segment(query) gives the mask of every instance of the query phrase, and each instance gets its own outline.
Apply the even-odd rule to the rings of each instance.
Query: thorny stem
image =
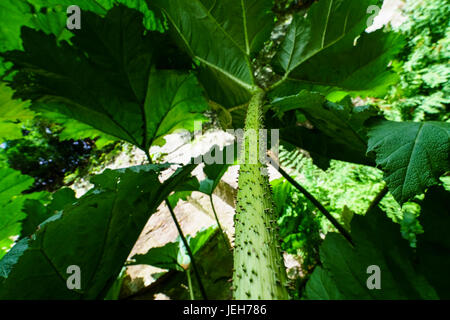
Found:
[[[238,300],[247,299],[285,300],[289,298],[287,290],[287,277],[280,245],[270,185],[265,164],[259,161],[260,143],[259,130],[263,128],[262,110],[265,102],[265,92],[260,89],[251,99],[247,110],[245,123],[244,140],[241,151],[240,160],[240,168],[238,182],[239,188],[237,194],[235,221],[235,239],[233,285],[233,297]]]

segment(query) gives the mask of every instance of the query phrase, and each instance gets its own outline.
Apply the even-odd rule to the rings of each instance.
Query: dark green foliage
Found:
[[[158,181],[157,174],[168,166],[149,165],[114,171],[108,170],[104,173],[91,179],[96,187],[74,203],[68,202],[52,222],[48,223],[35,234],[7,277],[2,281],[0,289],[0,298],[5,299],[88,299],[103,298],[118,275],[128,255],[149,217],[176,185],[185,179],[195,166],[191,165],[178,171],[168,180],[162,184]],[[69,290],[66,285],[67,274],[66,270],[69,265],[78,265],[81,269],[81,290]],[[33,280],[33,286],[28,284]]]
[[[292,118],[294,110],[302,113],[306,118],[303,122],[307,120],[314,126],[314,130],[300,125],[297,123],[281,130],[281,138],[293,145],[311,151],[312,156],[320,167],[325,168],[328,166],[327,159],[333,158],[340,160],[365,164],[373,164],[373,160],[366,157],[367,129],[364,124],[370,118],[376,116],[378,112],[374,107],[366,106],[354,107],[350,102],[348,97],[342,100],[338,103],[327,101],[323,95],[302,90],[295,95],[272,99],[272,104],[276,111],[280,116],[289,111],[287,118]]]
[[[75,192],[71,189],[67,188],[63,188],[55,192],[52,196],[52,201],[45,205],[41,201],[33,199],[27,199],[23,206],[23,211],[26,215],[26,217],[22,222],[22,228],[20,238],[29,237],[35,233],[38,229],[40,225],[63,209],[66,204],[75,203],[76,201]]]
[[[398,226],[388,220],[380,210],[374,210],[363,217],[357,215],[352,222],[352,235],[355,243],[355,247],[350,246],[341,235],[333,233],[328,234],[320,250],[321,260],[324,269],[316,269],[306,289],[307,297],[313,299],[327,299],[331,296],[347,299],[429,299],[448,298],[449,286],[447,273],[448,269],[448,233],[435,233],[438,216],[441,231],[450,227],[445,203],[448,202],[448,192],[438,188],[432,188],[427,192],[422,211],[423,219],[424,235],[418,237],[418,252],[413,251],[405,240],[401,238]],[[370,275],[366,271],[370,265],[379,265],[381,272],[381,290],[369,290],[365,282]],[[438,249],[438,253],[432,253],[433,248]],[[324,278],[323,272],[328,273]],[[439,257],[445,258],[442,262]],[[330,289],[323,290],[324,286]]]
[[[442,280],[450,266],[446,211],[448,194],[434,187],[448,170],[448,126],[445,122],[401,123],[372,119],[379,116],[377,107],[353,105],[352,96],[382,96],[399,78],[387,67],[404,42],[395,33],[364,33],[369,16],[366,9],[377,0],[325,0],[274,5],[282,10],[310,9],[295,13],[284,37],[274,38],[288,19],[285,12],[274,14],[271,0],[180,0],[166,1],[88,0],[78,1],[83,10],[82,29],[70,32],[64,28],[66,0],[4,0],[0,5],[0,16],[10,30],[0,27],[0,74],[0,139],[15,166],[32,151],[44,160],[55,159],[56,149],[32,147],[16,142],[33,114],[28,107],[61,127],[57,131],[59,140],[93,142],[102,147],[115,140],[126,141],[143,150],[152,163],[149,147],[164,144],[164,137],[178,129],[193,130],[195,120],[206,121],[204,113],[211,110],[224,128],[245,126],[245,152],[241,157],[235,226],[233,297],[241,299],[288,299],[288,283],[281,253],[282,248],[303,258],[303,278],[292,297],[298,298],[312,269],[317,266],[306,287],[307,298],[384,299],[448,298],[448,277]],[[41,193],[22,194],[34,181],[10,169],[1,168],[0,206],[2,210],[0,245],[3,253],[18,241],[0,262],[0,299],[98,299],[117,296],[124,263],[152,212],[165,200],[174,206],[196,189],[211,196],[228,165],[206,165],[206,179],[200,182],[190,174],[196,165],[187,165],[161,183],[159,173],[171,165],[166,163],[105,172],[90,179],[95,186],[78,200],[67,188],[52,194]],[[260,138],[253,139],[251,130],[281,128],[281,138],[286,145],[302,148],[288,164],[312,203],[341,223],[353,239],[329,232],[318,253],[322,235],[333,229],[306,198],[283,183],[272,192],[264,163],[259,163]],[[430,56],[438,52],[437,65],[422,73],[427,67],[413,68],[423,81],[412,90],[443,88],[446,81],[445,50],[432,48]],[[141,260],[180,270],[186,269],[189,262],[179,245],[169,244],[168,260],[152,251]],[[381,266],[383,291],[368,291],[365,283],[369,264]],[[364,216],[371,202],[384,186],[380,170],[339,162],[335,159],[366,165],[379,165],[391,191]],[[82,290],[67,290],[68,265],[81,266]],[[214,261],[205,261],[206,268],[199,272],[208,279],[229,278],[229,273],[213,269]],[[430,43],[447,29],[441,28],[413,41]],[[189,239],[194,252],[206,239]],[[76,150],[67,158],[79,161]],[[41,141],[31,134],[26,136],[35,143]],[[278,221],[283,242],[279,245]],[[326,173],[314,166],[309,155]],[[380,207],[397,223],[390,222]],[[61,167],[50,168],[61,175]],[[272,29],[277,18],[281,24]],[[218,296],[229,297],[229,291]],[[404,206],[396,204],[392,195]]]
[[[330,276],[329,272],[325,271],[322,267],[318,266],[315,270],[306,288],[306,295],[307,299],[312,300],[342,300],[343,296],[342,295],[337,288],[336,285]]]
[[[417,237],[417,253],[420,258],[420,269],[428,280],[433,286],[441,299],[450,299],[450,278],[446,273],[450,268],[450,237],[448,232],[450,225],[450,201],[449,192],[442,188],[434,187],[427,192],[425,199],[422,204],[422,212],[420,217],[420,221],[424,228],[425,232]]]
[[[0,259],[14,242],[13,237],[19,235],[21,227],[20,221],[26,217],[22,210],[23,203],[26,199],[24,197],[20,197],[21,193],[29,188],[33,183],[33,178],[20,174],[20,172],[7,168],[0,168],[0,205],[1,209],[0,230]]]
[[[334,1],[319,1],[310,7],[306,16],[302,13],[295,15],[293,21],[289,27],[284,41],[274,59],[276,69],[287,82],[280,83],[281,87],[276,89],[279,95],[293,94],[299,92],[301,88],[327,93],[350,92],[361,95],[382,95],[396,80],[396,76],[385,69],[386,65],[402,46],[402,39],[392,34],[385,35],[381,31],[370,34],[361,34],[366,27],[367,19],[367,8],[371,5],[376,4],[378,0],[349,1],[336,0]],[[355,47],[355,39],[360,36]]]
[[[236,0],[225,2],[177,1],[157,1],[147,1],[152,6],[159,7],[167,17],[171,25],[171,31],[178,40],[180,44],[192,57],[205,65],[210,72],[209,80],[217,80],[217,87],[228,90],[221,92],[232,97],[237,89],[236,84],[248,91],[252,90],[255,84],[252,73],[250,60],[259,49],[270,34],[273,24],[273,15],[270,10],[272,5],[271,0],[258,0],[242,1]],[[200,20],[197,15],[204,16]],[[228,63],[231,59],[235,63]]]
[[[0,143],[6,140],[21,138],[22,136],[21,124],[25,123],[29,120],[34,119],[32,118],[36,115],[28,109],[29,103],[24,101],[18,100],[12,100],[12,96],[14,92],[4,84],[0,82],[0,125],[1,123],[0,132]]]
[[[146,151],[153,144],[164,144],[162,136],[184,127],[191,129],[195,120],[204,120],[202,113],[208,108],[195,79],[190,73],[155,69],[173,67],[171,58],[161,47],[166,47],[167,38],[155,31],[146,33],[144,27],[140,22],[143,18],[140,13],[121,6],[112,8],[104,19],[88,12],[84,14],[84,28],[76,31],[70,45],[65,41],[58,45],[53,36],[27,28],[22,28],[22,36],[26,52],[14,51],[4,55],[6,59],[15,62],[14,68],[21,70],[15,77],[14,87],[17,97],[25,96],[32,99],[37,110],[57,112],[86,124],[107,134],[129,142]],[[175,65],[181,61],[174,59]],[[34,72],[29,72],[32,65]],[[116,37],[118,31],[122,36]]]
[[[315,0],[277,0],[276,2],[275,0],[273,11],[279,15],[283,16],[289,13],[292,13],[297,11],[301,9],[304,9],[310,6],[314,1]]]

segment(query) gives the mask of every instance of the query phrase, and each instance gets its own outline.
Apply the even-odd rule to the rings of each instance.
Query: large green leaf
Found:
[[[318,266],[314,271],[311,277],[308,281],[305,292],[307,299],[312,300],[339,300],[344,299],[337,288],[335,283],[330,276],[329,272],[325,271],[322,267]]]
[[[364,150],[361,148],[355,149],[353,144],[342,144],[337,142],[332,138],[325,134],[315,128],[311,129],[302,126],[292,125],[280,129],[280,141],[283,146],[291,151],[293,147],[300,148],[308,151],[316,165],[325,171],[328,168],[332,159],[348,162],[373,166],[375,165],[374,161],[366,156]]]
[[[364,217],[356,216],[352,222],[352,235],[355,245],[354,249],[342,236],[335,233],[328,234],[320,250],[321,260],[325,270],[329,273],[328,282],[333,281],[345,299],[402,299],[437,298],[436,294],[421,274],[417,273],[413,264],[413,257],[407,241],[401,238],[399,227],[387,220],[378,209]],[[366,282],[370,275],[366,272],[368,267],[373,265],[379,266],[381,274],[381,290],[371,290],[367,287]],[[307,292],[318,292],[316,281],[312,281],[308,286]],[[312,278],[320,276],[314,274]],[[310,298],[319,298],[315,295]],[[325,299],[326,295],[319,297]],[[384,233],[382,238],[380,232]]]
[[[77,0],[76,5],[80,7],[83,11],[87,10],[104,16],[115,4],[123,4],[130,8],[136,9],[144,14],[144,24],[148,30],[163,30],[162,22],[156,18],[154,14],[149,9],[145,0],[132,0],[134,1],[126,0]],[[74,1],[70,0],[28,0],[29,3],[33,4],[37,11],[42,10],[42,8],[54,8],[58,9],[61,7],[66,21],[66,8],[74,4]]]
[[[324,96],[318,93],[310,92],[303,90],[297,94],[280,98],[272,98],[272,105],[280,116],[288,112],[291,119],[293,110],[299,111],[304,114],[309,121],[314,126],[313,130],[295,124],[290,126],[281,126],[280,134],[280,138],[294,145],[305,149],[311,152],[319,160],[324,157],[328,157],[340,160],[354,162],[364,164],[372,164],[372,160],[365,156],[366,152],[367,138],[367,129],[364,124],[368,119],[377,115],[376,108],[368,106],[362,106],[354,107],[346,98],[337,104],[326,100]]]
[[[312,5],[309,9],[306,15],[302,13],[295,15],[293,20],[287,31],[286,38],[282,43],[279,52],[275,58],[275,64],[280,67],[289,74],[302,64],[328,48],[345,41],[350,42],[352,46],[355,38],[365,29],[368,16],[366,12],[369,5],[376,4],[377,0],[322,0]]]
[[[22,44],[20,36],[20,30],[22,26],[27,26],[37,30],[41,30],[48,34],[52,34],[56,36],[58,40],[67,39],[73,35],[66,27],[67,16],[66,9],[75,3],[70,0],[3,0],[0,4],[0,21],[2,21],[0,28],[0,52],[22,48]],[[83,12],[88,10],[104,16],[115,4],[121,3],[131,8],[137,9],[144,14],[144,25],[149,30],[156,30],[163,31],[163,23],[155,17],[146,4],[145,0],[136,0],[132,1],[124,0],[77,0],[76,5],[80,7]]]
[[[248,102],[251,97],[251,93],[231,79],[223,75],[218,71],[204,66],[200,66],[197,71],[197,77],[204,88],[209,99],[219,104],[224,108],[228,109],[239,106]],[[234,115],[232,119],[234,128],[242,128],[244,121],[235,121]],[[245,115],[246,108],[244,108],[244,113]]]
[[[387,91],[391,85],[395,84],[398,80],[398,76],[387,69],[388,64],[404,45],[403,39],[399,36],[394,34],[385,34],[382,30],[369,34],[363,34],[358,40],[356,47],[346,47],[334,46],[304,63],[299,70],[290,74],[289,79],[292,85],[298,89],[303,88],[313,91],[318,91],[328,94],[332,97],[331,92],[334,96],[340,92],[349,92],[354,95],[363,96],[383,96]]]
[[[26,0],[5,0],[0,3],[0,21],[2,21],[0,28],[0,52],[22,48],[22,44],[20,34],[21,27],[26,26],[31,27],[37,30],[41,30],[48,34],[54,34],[59,39],[65,39],[70,38],[70,33],[66,28],[66,22],[67,18],[66,9],[69,5],[63,7],[55,1],[48,1],[53,2],[52,9],[44,13],[40,11],[40,7],[36,7],[33,11],[33,3],[38,1]],[[93,9],[95,0],[78,1],[81,8],[86,8]]]
[[[12,99],[13,91],[4,84],[0,82],[0,143],[5,140],[10,140],[20,138],[22,137],[21,123],[34,118],[34,114],[29,108],[29,101],[14,100]]]
[[[361,95],[379,95],[384,93],[391,84],[397,82],[397,77],[386,70],[389,62],[403,46],[402,38],[393,34],[384,34],[381,30],[373,33],[361,35],[355,46],[355,38],[365,31],[369,16],[366,9],[371,5],[376,4],[378,0],[322,0],[312,5],[306,15],[297,13],[288,29],[286,37],[282,44],[278,53],[274,59],[276,70],[284,72],[284,78],[289,81],[283,85],[298,90],[302,88],[327,93],[334,91],[343,91]]]
[[[7,53],[4,56],[15,64],[14,68],[20,71],[16,77],[13,86],[17,91],[17,96],[31,97],[37,110],[41,111],[50,109],[81,122],[107,134],[127,141],[145,150],[153,144],[163,144],[163,136],[181,128],[192,129],[194,120],[202,121],[206,118],[202,114],[208,107],[206,102],[202,97],[202,92],[194,76],[186,72],[155,69],[173,66],[177,67],[185,63],[183,59],[173,60],[180,55],[173,56],[164,52],[165,48],[170,52],[169,39],[157,32],[146,32],[142,23],[142,13],[120,6],[112,8],[104,19],[89,12],[83,12],[83,29],[75,31],[71,47],[65,40],[58,46],[54,37],[26,28],[22,29],[22,35],[25,52],[15,51]]]
[[[448,276],[450,239],[446,231],[450,226],[450,221],[447,213],[449,193],[443,189],[432,188],[428,190],[422,205],[421,220],[423,225],[424,233],[418,236],[417,251],[413,250],[409,245],[408,241],[401,237],[400,226],[391,221],[378,209],[374,209],[365,216],[355,216],[351,224],[354,246],[350,245],[341,235],[334,233],[329,233],[321,247],[320,254],[323,267],[315,270],[306,288],[306,296],[310,299],[447,299],[450,286]],[[380,289],[369,290],[366,283],[371,273],[367,273],[367,268],[373,265],[380,267]]]
[[[184,49],[196,60],[211,70],[211,79],[218,82],[220,86],[230,80],[247,90],[251,91],[254,85],[250,61],[254,53],[260,49],[263,43],[269,36],[272,29],[274,19],[271,10],[272,0],[235,0],[227,1],[221,0],[217,1],[205,0],[176,0],[172,1],[158,0],[147,1],[150,6],[155,6],[161,9],[169,21],[172,32]]]
[[[163,183],[158,181],[158,173],[168,165],[148,165],[116,170],[108,170],[90,180],[96,186],[75,203],[67,203],[59,214],[60,218],[46,223],[37,232],[30,241],[28,247],[11,269],[7,277],[0,284],[0,299],[96,299],[104,297],[118,275],[125,261],[149,217],[176,186],[188,176],[196,165],[189,165],[179,170],[170,178]],[[68,277],[67,266],[78,265],[81,271],[81,290],[68,290],[66,283]]]
[[[21,238],[25,237],[30,236],[38,229],[39,225],[63,209],[66,204],[72,203],[76,202],[75,192],[71,189],[67,188],[63,188],[55,192],[52,196],[52,200],[50,203],[46,204],[39,200],[33,199],[29,199],[25,200],[23,207],[23,211],[26,215],[26,217],[22,222]]]
[[[0,259],[0,287],[2,282],[7,278],[13,267],[17,262],[20,257],[23,253],[28,247],[28,243],[29,239],[25,238],[17,242],[11,249],[4,257]]]
[[[114,2],[114,0],[78,0],[76,4],[78,6],[83,10],[88,10],[100,14],[105,14],[108,7],[110,8]],[[74,2],[69,0],[27,0],[27,2],[34,6],[38,10],[42,10],[42,8],[55,8],[59,7],[65,9],[74,4]]]
[[[385,172],[385,180],[390,191],[397,201],[402,203],[423,192],[426,188],[439,183],[439,177],[450,169],[449,155],[450,147],[450,124],[443,122],[408,122],[376,121],[369,130],[368,152],[375,152],[377,165]]]
[[[417,236],[417,252],[420,259],[420,266],[421,270],[427,279],[434,287],[436,291],[442,299],[450,299],[450,277],[443,272],[450,270],[450,235],[449,231],[450,225],[450,193],[442,188],[436,187],[432,187],[427,191],[425,199],[421,205],[422,209],[420,218],[420,222],[426,232]]]
[[[26,216],[22,209],[25,199],[21,194],[21,193],[29,188],[33,183],[33,178],[23,175],[19,172],[8,168],[1,168],[0,171],[0,259],[15,241],[11,238],[20,234],[21,226],[21,222]]]
[[[16,49],[20,49],[20,27],[23,25],[29,25],[31,20],[31,9],[25,0],[2,0],[0,3],[0,21],[3,21],[0,25],[0,52],[7,50]]]
[[[48,10],[44,13],[39,11],[39,8],[35,8],[37,12],[33,12],[33,7],[29,1],[25,0],[5,0],[0,3],[0,20],[2,23],[0,26],[0,53],[9,50],[22,49],[22,40],[20,36],[20,31],[22,26],[27,26],[44,32],[48,34],[54,34],[58,40],[71,38],[71,34],[66,27],[67,14],[65,8],[60,7]],[[3,75],[10,66],[4,63],[0,57],[0,75]],[[86,0],[92,2],[95,0]]]

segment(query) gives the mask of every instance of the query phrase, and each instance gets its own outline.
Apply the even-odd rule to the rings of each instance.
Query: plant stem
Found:
[[[166,198],[165,202],[169,210],[173,220],[175,224],[179,234],[191,260],[191,264],[199,286],[202,296],[204,300],[208,300],[207,297],[199,272],[197,268],[193,254],[185,237],[180,226],[173,210],[168,200]]]
[[[174,222],[178,231],[179,235],[182,240],[182,241],[185,246],[189,256],[190,257],[192,266],[194,270],[194,273],[198,282],[201,293],[204,300],[207,300],[207,296],[199,273],[197,267],[195,263],[194,257],[186,239],[183,233],[172,207],[171,206],[169,202],[166,197],[165,202],[170,212],[172,219]],[[147,151],[146,149],[145,153],[150,164],[152,164],[152,160],[148,149]]]
[[[281,79],[270,86],[267,90],[269,93],[269,91],[273,91],[276,88],[284,83],[287,79],[289,75],[287,72]]]
[[[230,245],[226,236],[222,228],[216,212],[213,200],[213,197],[211,193],[209,196],[211,205],[216,221],[222,237],[227,248],[229,249],[230,247]]]
[[[339,223],[323,205],[310,193],[296,181],[285,171],[278,164],[278,170],[281,175],[297,189],[309,200],[313,203],[313,204],[333,225],[353,246],[353,242],[350,233],[341,225]],[[272,155],[269,156],[274,160]]]
[[[245,124],[244,142],[241,150],[240,169],[239,175],[235,221],[235,242],[234,257],[233,294],[234,298],[239,300],[248,299],[284,300],[289,298],[286,286],[287,282],[286,269],[284,265],[276,225],[274,208],[266,164],[259,162],[259,153],[260,143],[259,130],[263,128],[262,121],[262,109],[265,99],[265,92],[261,90],[254,94],[248,106]]]
[[[149,150],[145,150],[145,152],[147,159],[150,165],[151,163],[152,165],[152,161],[151,156]]]
[[[368,213],[379,204],[384,197],[388,192],[389,191],[387,185],[385,185],[381,191],[377,194],[375,198],[374,198],[366,211],[366,215]]]
[[[192,283],[190,273],[190,268],[186,269],[185,272],[187,277],[188,285],[189,289],[190,297],[191,300],[195,300],[194,294],[193,291]]]

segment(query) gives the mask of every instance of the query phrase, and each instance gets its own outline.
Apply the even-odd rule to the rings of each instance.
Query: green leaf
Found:
[[[287,31],[286,38],[282,43],[279,52],[274,59],[275,65],[281,67],[285,72],[289,74],[302,64],[328,48],[340,43],[345,42],[353,46],[353,39],[365,30],[368,17],[366,10],[372,4],[376,4],[377,0],[323,0],[313,4],[309,9],[306,15],[303,13],[297,13]]]
[[[361,96],[370,95],[374,96],[383,95],[391,85],[399,79],[396,75],[387,70],[388,63],[404,46],[404,41],[398,34],[385,34],[382,30],[367,34],[362,34],[355,44],[355,38],[364,32],[369,17],[366,11],[369,6],[378,2],[374,0],[323,0],[312,5],[306,15],[298,13],[288,29],[287,34],[274,61],[276,68],[285,72],[285,80],[289,80],[281,87],[293,87],[297,92],[301,89],[307,89],[311,91],[319,91],[326,94],[336,91],[341,91]]]
[[[376,163],[385,173],[385,180],[390,191],[394,197],[399,203],[403,203],[415,196],[423,192],[426,188],[439,183],[439,177],[450,169],[449,160],[450,141],[449,143],[450,124],[443,122],[405,122],[379,121],[373,124],[369,132],[368,152],[374,152],[376,156]]]
[[[227,109],[239,106],[246,103],[250,100],[251,95],[248,90],[238,84],[228,77],[213,69],[203,66],[198,67],[197,77],[204,88],[208,97],[208,99],[217,103]],[[235,118],[233,115],[233,127],[242,128],[243,124],[239,126],[235,126]]]
[[[4,84],[0,82],[0,142],[7,140],[17,139],[22,137],[22,130],[20,123],[29,120],[33,119],[35,114],[29,109],[29,101],[14,100],[12,99],[13,91]]]
[[[179,249],[179,242],[172,242],[160,247],[151,248],[147,253],[135,255],[131,258],[133,261],[126,264],[129,265],[138,265],[142,264],[151,265],[160,268],[164,269],[171,270],[183,271],[183,268],[179,265],[177,260]]]
[[[295,126],[287,126],[280,129],[280,141],[285,148],[292,149],[292,147],[300,148],[308,151],[313,159],[314,163],[321,169],[326,170],[329,166],[331,158],[332,159],[359,164],[375,166],[374,161],[365,155],[365,151],[361,148],[355,149],[354,145],[337,143],[334,139],[316,129],[309,129],[304,127],[293,125]]]
[[[165,141],[163,139],[164,135],[172,133],[177,129],[186,129],[194,131],[194,121],[204,121],[206,118],[201,114],[209,108],[202,97],[202,93],[194,76],[192,75],[176,74],[171,71],[157,73],[149,78],[147,99],[144,108],[147,115],[147,133],[149,141],[153,141],[153,144],[163,145]]]
[[[197,0],[193,1],[183,0],[168,1],[160,0],[147,1],[150,6],[155,6],[161,9],[170,23],[171,31],[178,40],[180,44],[194,59],[215,72],[214,76],[221,84],[227,78],[249,91],[255,86],[251,68],[250,60],[254,53],[260,49],[264,41],[269,37],[274,21],[273,14],[271,13],[272,1],[268,0],[239,0],[223,1]]]
[[[175,208],[180,199],[185,201],[189,200],[187,199],[192,193],[192,191],[198,191],[200,186],[197,178],[195,177],[190,177],[188,180],[178,185],[174,191],[176,191],[171,195],[169,196],[167,200],[168,200],[172,208]]]
[[[95,140],[96,147],[100,149],[109,144],[117,140],[117,138],[107,134],[95,129],[91,126],[60,113],[54,112],[51,107],[45,104],[40,104],[38,107],[34,106],[33,110],[40,113],[44,117],[50,120],[54,123],[56,123],[63,127],[62,131],[58,135],[58,137],[61,141],[66,140],[82,140],[88,138]]]
[[[212,226],[208,228],[205,228],[197,232],[195,236],[190,236],[189,234],[186,238],[188,242],[189,246],[192,251],[194,255],[200,251],[201,249],[207,242],[217,231],[218,230],[216,226]],[[178,240],[181,241],[181,239]]]
[[[114,5],[121,4],[133,9],[136,9],[144,14],[144,24],[147,30],[154,30],[163,31],[163,26],[161,21],[157,19],[152,11],[150,11],[145,0],[135,0],[131,1],[127,0],[78,0],[76,3],[83,11],[91,11],[100,15],[105,15]],[[66,8],[74,4],[73,0],[28,0],[36,9],[36,11],[40,11],[43,8],[62,9],[64,20],[64,28],[66,19],[67,19]]]
[[[307,284],[305,293],[308,300],[340,300],[344,297],[341,295],[329,273],[320,267],[316,267]]]
[[[450,269],[450,234],[448,231],[450,227],[450,196],[449,192],[442,188],[432,187],[426,193],[425,199],[421,205],[422,209],[420,217],[420,222],[425,232],[417,236],[417,251],[420,263],[420,269],[428,280],[434,287],[441,299],[450,299],[450,278],[447,274]]]
[[[107,10],[107,6],[112,7],[114,0],[78,0],[76,4],[78,6],[83,10],[88,10],[100,14],[105,14]],[[28,0],[28,2],[34,6],[37,10],[41,10],[44,8],[51,8],[55,9],[64,8],[64,10],[70,6],[75,4],[69,0]]]
[[[1,168],[0,171],[0,249],[0,258],[3,256],[13,243],[15,241],[11,238],[20,234],[21,226],[21,220],[26,217],[22,210],[23,205],[26,198],[22,196],[22,192],[28,189],[33,183],[33,178],[23,175],[19,172],[8,168]]]
[[[278,218],[279,217],[281,217],[284,209],[288,204],[289,199],[290,195],[292,192],[292,185],[288,182],[282,177],[281,178],[274,180],[270,181],[272,187],[273,199]]]
[[[197,165],[189,165],[180,169],[161,185],[158,179],[159,170],[166,169],[167,165],[149,165],[112,171],[108,170],[90,180],[96,186],[75,203],[66,205],[58,219],[45,223],[33,237],[29,244],[29,248],[22,254],[0,287],[0,299],[102,299],[117,277],[126,259],[150,216],[173,189],[178,184],[186,178]],[[68,290],[66,283],[69,276],[66,272],[69,265],[78,265],[81,270],[81,290]]]
[[[161,247],[151,248],[146,254],[138,254],[132,257],[132,262],[130,262],[126,265],[136,265],[143,264],[150,265],[164,269],[182,271],[188,269],[190,265],[190,258],[180,237],[178,237],[176,242],[171,242]],[[212,226],[201,230],[193,237],[189,235],[185,236],[193,255],[199,252],[209,240],[218,230],[216,226]]]
[[[18,49],[21,47],[20,36],[20,27],[23,25],[29,25],[31,18],[31,9],[25,0],[3,0],[0,4],[0,21],[2,21],[0,28],[0,52],[13,49]]]
[[[207,195],[212,195],[215,189],[219,183],[221,179],[228,169],[230,165],[235,164],[238,156],[238,144],[236,143],[225,146],[221,151],[219,146],[215,145],[211,148],[206,157],[208,157],[208,162],[205,166],[203,170],[206,175],[206,179],[200,181],[199,191]],[[209,164],[209,159],[214,159],[213,163]],[[205,159],[205,155],[203,155],[203,159]]]
[[[0,52],[22,48],[22,43],[20,35],[21,27],[25,26],[33,28],[37,30],[41,30],[47,34],[54,34],[59,39],[67,39],[71,37],[71,33],[67,30],[66,25],[67,17],[66,8],[72,4],[63,7],[56,4],[56,1],[52,1],[53,3],[52,9],[48,10],[44,13],[40,12],[40,8],[35,8],[36,13],[32,12],[33,7],[31,1],[21,0],[4,0],[0,5],[0,19],[3,23],[0,27]],[[84,9],[88,3],[92,5],[95,0],[80,1],[79,6]]]
[[[170,43],[166,37],[157,32],[146,32],[142,23],[142,13],[121,6],[112,8],[104,19],[89,12],[83,12],[83,29],[75,31],[75,35],[71,40],[72,46],[63,40],[59,46],[53,37],[27,28],[23,28],[22,35],[25,52],[14,51],[4,54],[5,58],[13,62],[15,70],[20,70],[13,84],[18,96],[31,97],[37,110],[51,110],[78,121],[107,134],[129,142],[146,151],[152,144],[163,145],[165,135],[179,129],[193,129],[193,122],[206,120],[202,113],[209,108],[193,74],[171,70],[160,70],[155,67],[182,67],[183,60],[170,60],[179,56],[166,55],[165,49],[170,50]]]
[[[400,226],[393,223],[378,208],[363,216],[355,216],[351,224],[352,236],[355,246],[351,246],[341,235],[334,233],[329,233],[321,247],[320,251],[321,261],[328,274],[326,286],[332,289],[331,278],[344,299],[380,299],[384,300],[397,299],[437,299],[438,295],[422,273],[418,272],[414,254],[407,241],[401,237]],[[372,265],[379,266],[381,274],[381,289],[370,290],[366,283],[372,273],[367,273],[367,268]],[[314,281],[307,284],[307,292],[317,290],[317,286]]]
[[[345,161],[350,161],[363,164],[372,164],[372,160],[366,157],[367,129],[364,124],[370,118],[375,116],[379,113],[376,108],[369,106],[360,106],[354,107],[345,99],[338,103],[334,103],[326,100],[324,96],[318,93],[310,92],[302,89],[298,94],[279,98],[272,98],[272,105],[278,114],[282,114],[293,110],[301,111],[314,127],[314,130],[308,129],[304,127],[295,125],[291,126],[281,126],[280,135],[281,139],[319,155],[319,159],[326,156]]]
[[[17,242],[16,245],[3,256],[0,261],[0,286],[4,280],[8,277],[13,267],[17,262],[20,257],[24,251],[28,249],[28,245],[29,239],[25,238]]]
[[[31,199],[27,199],[24,204],[23,211],[27,216],[22,222],[22,229],[20,237],[22,238],[24,237],[31,236],[37,229],[40,224],[63,209],[66,204],[71,204],[76,201],[75,192],[71,189],[67,188],[63,188],[55,192],[52,196],[52,200],[49,204],[45,205],[39,200]]]
[[[321,247],[320,252],[323,268],[315,270],[306,287],[307,299],[326,299],[330,298],[349,299],[447,299],[450,286],[447,275],[450,264],[450,239],[447,231],[450,226],[450,221],[447,209],[449,205],[449,193],[441,187],[433,187],[428,190],[422,203],[422,210],[420,218],[424,233],[417,237],[417,250],[412,249],[406,240],[401,237],[400,226],[391,221],[377,208],[363,216],[356,215],[352,221],[352,236],[355,244],[353,248],[341,235],[334,233],[329,233]],[[381,275],[381,289],[368,290],[366,282],[370,275],[366,270],[369,265],[376,265],[380,267]]]
[[[3,0],[0,5],[0,19],[3,23],[0,27],[0,52],[17,49],[22,49],[22,43],[20,35],[21,27],[26,26],[37,30],[41,30],[48,34],[54,34],[58,40],[66,40],[72,37],[72,34],[66,27],[67,16],[66,9],[70,6],[74,4],[72,0]],[[122,3],[127,6],[138,10],[144,14],[144,24],[146,29],[158,31],[162,32],[164,29],[162,21],[157,20],[153,12],[149,10],[145,0],[136,0],[132,1],[124,0],[77,0],[76,5],[80,7],[83,12],[91,11],[104,16],[116,3]],[[0,74],[2,73],[0,67]]]
[[[188,180],[177,187],[174,194],[168,197],[169,202],[172,207],[175,207],[180,199],[187,200],[187,197],[191,195],[193,191],[198,191],[210,196],[211,196],[223,176],[231,165],[236,162],[238,152],[236,143],[225,146],[221,151],[219,146],[215,145],[206,153],[201,156],[201,160],[198,159],[194,160],[194,163],[206,162],[203,170],[207,178],[199,182],[196,177],[192,177]],[[211,164],[207,163],[214,162]]]
[[[391,86],[398,81],[398,76],[387,69],[387,67],[392,58],[404,47],[404,41],[400,36],[393,34],[386,34],[381,30],[376,32],[368,34],[363,34],[358,40],[356,47],[345,47],[335,46],[325,51],[303,64],[299,70],[292,73],[289,78],[297,88],[304,88],[313,91],[319,91],[325,94],[329,94],[335,91],[349,92],[356,96],[383,96]]]

